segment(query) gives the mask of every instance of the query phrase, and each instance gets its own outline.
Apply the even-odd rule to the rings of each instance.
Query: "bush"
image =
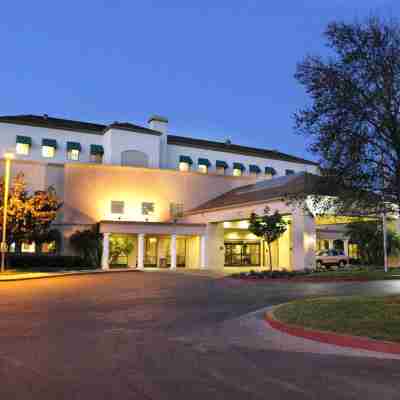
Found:
[[[84,261],[85,265],[92,268],[96,268],[100,266],[101,262],[102,252],[102,235],[98,231],[98,226],[94,225],[91,229],[80,231],[79,230],[73,233],[70,238],[70,243],[75,252],[79,254]]]
[[[50,255],[38,255],[34,254],[30,255],[12,254],[8,254],[6,260],[6,264],[8,268],[16,269],[33,269],[42,271],[51,270],[68,270],[85,269],[91,266],[85,265],[83,258],[79,256]]]

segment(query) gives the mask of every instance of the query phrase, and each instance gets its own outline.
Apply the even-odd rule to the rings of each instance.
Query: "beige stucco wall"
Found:
[[[185,211],[194,207],[235,187],[253,183],[255,178],[249,177],[236,177],[212,175],[205,175],[193,172],[183,173],[178,171],[143,168],[96,165],[65,165],[64,190],[65,195],[64,220],[69,223],[93,223],[102,220],[116,219],[110,212],[111,201],[125,201],[125,214],[120,219],[124,220],[145,221],[145,217],[141,213],[141,202],[155,202],[155,213],[147,218],[149,222],[168,221],[170,216],[170,202],[183,203]]]

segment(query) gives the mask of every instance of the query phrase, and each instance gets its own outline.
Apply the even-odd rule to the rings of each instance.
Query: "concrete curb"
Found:
[[[360,350],[366,350],[381,353],[400,355],[400,343],[397,343],[385,341],[379,341],[363,337],[341,334],[337,334],[333,332],[315,330],[296,325],[286,324],[276,318],[273,311],[286,304],[277,305],[265,314],[265,320],[271,327],[275,329],[293,336],[304,338],[323,343]]]
[[[55,278],[68,276],[85,275],[103,274],[137,272],[143,272],[142,270],[132,269],[115,269],[111,270],[86,270],[66,272],[51,273],[39,273],[21,274],[22,276],[19,277],[15,276],[8,277],[0,275],[0,284],[2,283],[19,281],[40,279],[51,278]]]

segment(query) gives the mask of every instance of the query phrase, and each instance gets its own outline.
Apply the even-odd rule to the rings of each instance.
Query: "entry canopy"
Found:
[[[203,165],[209,167],[211,166],[211,164],[209,160],[205,158],[199,158],[198,161],[198,165]]]
[[[192,157],[181,155],[179,159],[180,162],[187,163],[190,165],[194,164],[193,163],[192,159],[190,158]]]
[[[24,144],[28,144],[30,147],[32,143],[31,137],[25,136],[19,136],[19,134],[16,138],[16,143]]]
[[[57,149],[57,141],[54,139],[42,139],[42,146],[53,147],[55,149]]]
[[[67,142],[67,149],[68,151],[72,150],[76,150],[81,151],[81,144],[77,142]]]
[[[249,167],[249,171],[252,173],[260,173],[261,171],[262,170],[258,167],[260,166],[254,165],[250,165]]]
[[[265,166],[265,173],[266,175],[270,175],[275,176],[277,174],[276,170],[272,167],[267,166],[266,168]]]
[[[222,168],[227,169],[229,166],[228,165],[225,161],[217,160],[216,163],[216,167],[218,168]]]
[[[245,171],[245,166],[241,163],[238,162],[234,162],[233,164],[233,168],[236,169],[238,169],[242,171]]]
[[[93,155],[102,155],[104,154],[104,150],[102,145],[96,145],[92,144],[91,146],[90,144],[90,154]]]

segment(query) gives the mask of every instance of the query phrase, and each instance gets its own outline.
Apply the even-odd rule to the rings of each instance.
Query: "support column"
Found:
[[[177,240],[176,234],[172,234],[171,237],[170,247],[171,263],[170,268],[174,270],[177,266],[177,257],[176,238]]]
[[[349,239],[345,239],[343,240],[344,246],[344,253],[347,257],[349,254]]]
[[[200,238],[200,269],[206,269],[206,255],[207,257],[206,250],[206,239],[205,235],[201,235]]]
[[[104,270],[108,270],[109,268],[109,241],[110,233],[103,233],[103,247],[101,264],[101,268]]]
[[[138,234],[138,262],[137,260],[138,269],[144,269],[144,262],[145,244],[145,235],[143,234]]]
[[[333,239],[329,239],[328,241],[329,249],[333,249],[334,247],[334,241]]]
[[[205,269],[217,269],[222,270],[224,267],[224,260],[225,253],[224,242],[224,230],[223,223],[208,223],[206,228],[205,241]]]
[[[307,212],[299,208],[292,213],[292,266],[293,270],[302,270],[306,268],[315,268],[316,233],[314,217]]]

